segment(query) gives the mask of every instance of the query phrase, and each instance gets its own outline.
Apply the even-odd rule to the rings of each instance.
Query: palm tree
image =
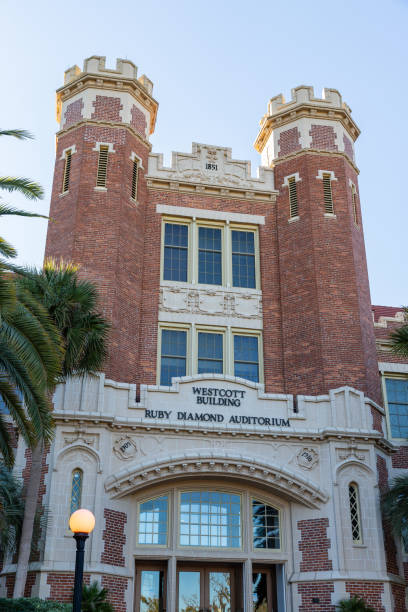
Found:
[[[388,524],[392,526],[393,533],[398,540],[402,539],[408,549],[408,475],[401,475],[396,477],[391,481],[389,489],[382,494],[382,508],[384,516]]]
[[[340,612],[375,612],[374,608],[373,608],[367,604],[364,599],[356,595],[349,599],[345,599],[339,602],[336,609]]]
[[[397,354],[403,357],[408,357],[408,309],[406,306],[403,310],[406,323],[391,332],[390,337],[392,344],[392,350]]]
[[[107,600],[107,596],[108,592],[107,589],[101,587],[97,581],[95,581],[89,586],[84,584],[82,591],[82,612],[114,612],[114,608]]]
[[[17,284],[22,290],[27,291],[44,305],[61,335],[64,357],[61,370],[60,382],[64,382],[68,377],[93,374],[101,369],[107,354],[107,343],[109,324],[97,310],[97,290],[93,283],[79,278],[77,266],[69,263],[59,262],[50,259],[45,262],[42,270],[19,270]],[[32,465],[27,490],[24,520],[19,550],[14,593],[14,598],[21,597],[24,590],[31,548],[31,544],[41,475],[42,445],[38,444],[32,454]]]
[[[4,462],[0,462],[0,551],[3,553],[7,550],[12,553],[15,549],[16,544],[20,535],[23,521],[24,511],[24,503],[22,497],[22,482],[16,479],[11,470],[7,468]]]

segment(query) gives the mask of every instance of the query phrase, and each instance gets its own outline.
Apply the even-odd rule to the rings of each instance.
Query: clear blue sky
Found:
[[[269,98],[281,92],[288,98],[292,87],[302,84],[313,85],[318,96],[324,86],[340,90],[362,132],[356,148],[370,280],[373,303],[391,305],[408,304],[408,285],[406,279],[407,198],[406,194],[408,126],[406,109],[408,97],[408,0],[309,0],[254,0],[250,2],[239,0],[106,1],[74,0],[67,2],[2,0],[1,72],[2,84],[0,100],[1,127],[30,129],[36,136],[35,142],[21,143],[3,139],[0,143],[0,173],[29,176],[41,182],[46,191],[45,201],[35,205],[11,196],[6,201],[47,214],[55,156],[55,89],[63,83],[63,70],[74,64],[82,65],[83,59],[94,54],[107,56],[107,65],[113,68],[117,57],[130,58],[154,83],[154,94],[160,105],[156,132],[152,139],[154,152],[163,152],[168,163],[172,150],[190,151],[192,140],[232,147],[234,157],[251,160],[254,174],[260,160],[252,145]],[[11,219],[3,222],[0,233],[18,248],[20,262],[42,265],[47,221]]]

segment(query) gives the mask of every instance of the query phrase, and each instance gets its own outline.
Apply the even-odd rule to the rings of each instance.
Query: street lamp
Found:
[[[74,538],[76,541],[76,551],[75,574],[73,600],[73,612],[81,612],[82,590],[83,574],[84,556],[85,542],[90,532],[94,529],[95,523],[95,517],[89,510],[83,509],[79,509],[72,514],[69,520],[69,527],[74,534]]]

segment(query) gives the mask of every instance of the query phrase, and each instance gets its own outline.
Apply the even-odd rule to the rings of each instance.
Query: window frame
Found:
[[[223,376],[235,376],[234,372],[235,368],[234,355],[234,335],[256,337],[258,340],[258,364],[259,380],[256,384],[263,384],[264,380],[263,347],[263,337],[262,330],[257,330],[235,327],[199,324],[179,323],[159,322],[158,329],[157,356],[157,374],[156,379],[159,386],[161,377],[161,360],[162,330],[167,329],[177,331],[183,330],[187,332],[186,349],[187,347],[186,362],[186,372],[185,376],[202,376],[198,374],[198,332],[223,334]],[[252,384],[254,381],[247,380]]]
[[[210,550],[214,549],[217,551],[245,551],[245,529],[244,525],[245,521],[244,498],[243,492],[235,489],[225,488],[216,485],[212,487],[202,487],[198,486],[194,487],[180,487],[177,491],[177,515],[175,537],[175,542],[177,550],[187,550],[191,551],[196,550]],[[240,500],[240,547],[218,547],[210,545],[206,546],[196,545],[180,545],[181,527],[181,495],[188,492],[212,492],[225,493],[231,495],[237,495]]]
[[[77,510],[81,508],[82,502],[82,497],[84,485],[84,470],[77,466],[71,471],[70,484],[69,510],[69,517]],[[80,492],[79,497],[78,508],[72,510],[73,501],[73,497],[74,475],[76,472],[80,472]]]
[[[61,195],[66,195],[69,191],[70,179],[72,163],[72,158],[73,152],[72,148],[67,148],[69,149],[65,150],[64,163],[63,175],[62,184]]]
[[[266,501],[263,497],[255,497],[252,493],[249,496],[249,503],[248,516],[247,520],[250,528],[250,547],[251,551],[257,553],[264,550],[264,553],[281,553],[285,549],[283,545],[283,541],[284,533],[282,526],[283,526],[283,514],[282,509],[278,506]],[[279,536],[280,548],[260,548],[254,546],[253,528],[253,524],[252,503],[253,501],[257,501],[266,506],[271,507],[278,511],[279,529]]]
[[[408,442],[406,437],[396,437],[392,435],[392,428],[391,424],[389,406],[387,390],[386,385],[386,380],[389,379],[405,380],[408,384],[408,374],[401,372],[383,372],[382,377],[382,387],[385,409],[386,424],[388,437],[389,439],[404,443]],[[407,412],[408,410],[408,403],[407,405]]]
[[[358,483],[354,481],[350,481],[347,486],[348,504],[349,511],[350,529],[352,544],[354,546],[360,546],[364,545],[363,531],[362,520],[361,508],[360,497],[360,489]],[[358,540],[353,538],[352,513],[350,495],[350,488],[353,487],[355,491],[356,499],[356,509],[358,522],[359,536],[360,536]]]
[[[136,547],[139,548],[143,548],[143,549],[152,547],[157,548],[164,548],[168,549],[170,546],[170,533],[171,519],[172,498],[173,496],[171,491],[164,491],[155,495],[140,499],[137,501],[136,514]],[[142,504],[159,499],[167,496],[167,521],[166,540],[166,544],[145,544],[139,543],[140,513],[140,509]]]
[[[261,291],[259,232],[259,225],[206,219],[162,215],[160,277],[162,283],[174,283],[191,284],[198,288],[210,288],[214,290],[230,288],[239,291]],[[165,223],[188,226],[187,281],[164,280]],[[232,256],[232,231],[241,231],[254,233],[255,287],[239,287],[233,285]],[[221,284],[199,283],[199,227],[221,229]]]

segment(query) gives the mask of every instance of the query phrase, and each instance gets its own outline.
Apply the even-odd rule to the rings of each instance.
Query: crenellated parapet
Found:
[[[337,90],[327,88],[323,90],[322,98],[315,98],[313,87],[303,85],[292,89],[292,99],[286,102],[282,94],[277,95],[269,101],[267,111],[260,121],[260,130],[255,143],[255,147],[262,155],[262,164],[270,167],[274,161],[303,150],[312,150],[344,153],[354,163],[354,143],[361,132],[351,116],[351,109],[342,99],[341,95]]]
[[[162,154],[150,154],[147,179],[149,187],[190,191],[196,191],[210,195],[218,194],[222,196],[250,199],[270,200],[274,198],[274,179],[273,172],[270,168],[260,167],[256,178],[251,176],[251,165],[249,161],[232,159],[231,148],[198,143],[192,143],[192,153],[173,152],[171,167],[164,167]]]
[[[64,85],[57,90],[57,118],[62,132],[83,121],[102,122],[113,124],[124,124],[130,127],[146,140],[154,132],[158,104],[152,96],[153,83],[145,74],[137,78],[137,67],[133,62],[123,59],[117,59],[115,69],[106,68],[105,62],[106,58],[102,56],[93,56],[84,60],[83,71],[76,65],[66,70],[64,74]]]

